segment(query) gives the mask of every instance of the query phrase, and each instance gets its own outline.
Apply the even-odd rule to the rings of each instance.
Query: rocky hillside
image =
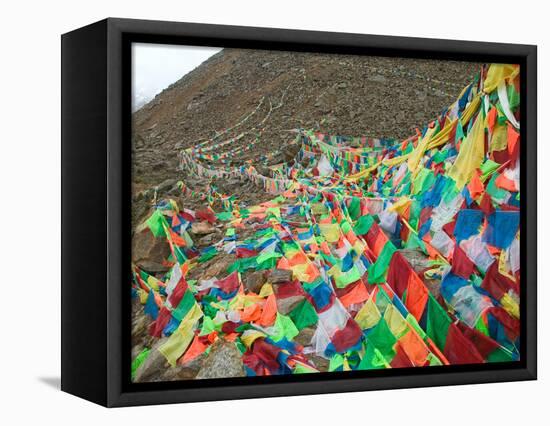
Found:
[[[288,131],[299,127],[316,129],[334,134],[388,138],[405,138],[431,120],[454,101],[462,88],[470,82],[479,68],[479,64],[462,62],[447,62],[412,59],[313,54],[234,49],[224,49],[162,92],[134,114],[134,180],[136,192],[158,185],[167,179],[174,179],[177,166],[177,152],[230,127],[256,108],[262,97],[266,98],[258,115],[266,115],[270,101],[274,107],[282,102],[281,107],[274,110],[263,126],[260,144],[234,161],[241,162],[285,146],[294,136]],[[240,142],[248,143],[258,135],[256,130]]]

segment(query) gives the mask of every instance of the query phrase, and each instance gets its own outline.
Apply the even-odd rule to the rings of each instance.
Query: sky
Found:
[[[151,100],[164,89],[184,76],[210,57],[219,52],[222,48],[209,47],[187,46],[140,43],[132,43],[132,111],[136,110]]]

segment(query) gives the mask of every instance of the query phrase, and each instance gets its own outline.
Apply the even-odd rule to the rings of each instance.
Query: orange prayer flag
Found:
[[[289,265],[291,266],[302,265],[307,263],[308,261],[307,256],[302,252],[297,252],[296,254],[289,259]]]
[[[309,263],[307,267],[306,272],[308,274],[309,278],[309,282],[312,282],[320,276],[320,274],[317,268],[313,263]]]
[[[280,257],[277,263],[277,269],[282,269],[287,270],[291,269],[291,267],[288,260],[284,257]]]
[[[487,243],[486,246],[490,254],[495,257],[500,255],[501,249],[498,248],[491,245]]]
[[[153,292],[154,298],[156,305],[161,309],[164,304],[164,303],[159,293]]]
[[[415,272],[411,270],[409,274],[406,299],[406,303],[405,304],[409,312],[415,317],[417,321],[420,321],[429,297],[428,291],[425,285]]]
[[[429,258],[434,259],[438,258],[439,254],[439,252],[432,246],[428,243],[430,242],[423,238],[424,244],[425,242],[426,251],[428,252]]]
[[[237,333],[233,332],[226,335],[224,337],[225,340],[231,342],[235,342],[238,337],[239,337],[239,333]]]
[[[241,321],[246,322],[252,322],[257,321],[261,318],[262,314],[262,310],[258,302],[256,304],[246,307],[240,314]]]
[[[353,245],[354,245],[358,238],[352,230],[350,230],[346,235],[345,233],[346,238],[352,246]]]
[[[374,245],[374,247],[372,247],[372,250],[376,256],[379,256],[383,249],[387,241],[389,241],[387,237],[381,229],[380,230],[376,238]]]
[[[504,174],[500,174],[496,179],[495,181],[495,185],[500,188],[507,190],[511,192],[515,192],[518,190],[514,181],[510,179],[507,178]]]
[[[520,136],[518,132],[515,129],[509,122],[508,125],[507,131],[508,141],[508,151],[511,155],[514,152],[515,148]]]
[[[357,304],[365,301],[369,298],[369,294],[365,286],[362,281],[357,285],[348,293],[339,298],[343,305],[347,308],[353,304]]]
[[[196,335],[190,346],[184,355],[178,360],[177,364],[182,365],[186,364],[194,359],[200,355],[206,350],[207,346],[201,341],[197,335]]]
[[[326,241],[322,241],[324,242],[321,242],[321,246],[320,247],[324,254],[329,255],[331,254],[331,252],[327,242]]]
[[[427,358],[429,351],[426,345],[418,335],[411,329],[405,335],[401,337],[399,341],[408,357],[415,366],[423,366],[426,364]]]
[[[182,275],[185,277],[189,269],[189,263],[187,262],[181,267]]]
[[[495,107],[493,107],[489,112],[487,115],[487,123],[490,131],[493,132],[493,129],[496,122],[497,114],[497,108]]]
[[[258,324],[265,327],[273,325],[276,319],[277,311],[277,306],[275,294],[271,294],[267,299],[264,305],[262,313],[260,318]]]
[[[473,174],[471,179],[467,186],[469,191],[472,198],[472,199],[476,199],[481,195],[483,194],[485,189],[483,184],[480,179],[479,172],[477,169]]]
[[[171,230],[170,231],[170,235],[173,242],[175,244],[179,247],[182,247],[186,246],[186,243],[184,239],[176,233]]]

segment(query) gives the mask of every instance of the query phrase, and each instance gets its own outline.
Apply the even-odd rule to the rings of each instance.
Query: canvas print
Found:
[[[131,378],[135,383],[339,372],[517,362],[520,356],[520,65],[368,56],[149,44],[132,45],[132,196],[131,331]]]

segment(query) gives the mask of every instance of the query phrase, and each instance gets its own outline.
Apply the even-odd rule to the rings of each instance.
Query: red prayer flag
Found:
[[[444,351],[445,356],[451,364],[476,364],[483,363],[484,359],[474,346],[461,332],[456,324],[453,323],[449,325]]]
[[[461,277],[465,279],[469,279],[474,270],[475,265],[468,257],[464,251],[456,243],[454,250],[452,262],[452,273]]]
[[[229,275],[225,278],[221,280],[216,281],[216,285],[225,293],[231,293],[239,288],[239,278],[238,273],[239,272],[235,271]]]

